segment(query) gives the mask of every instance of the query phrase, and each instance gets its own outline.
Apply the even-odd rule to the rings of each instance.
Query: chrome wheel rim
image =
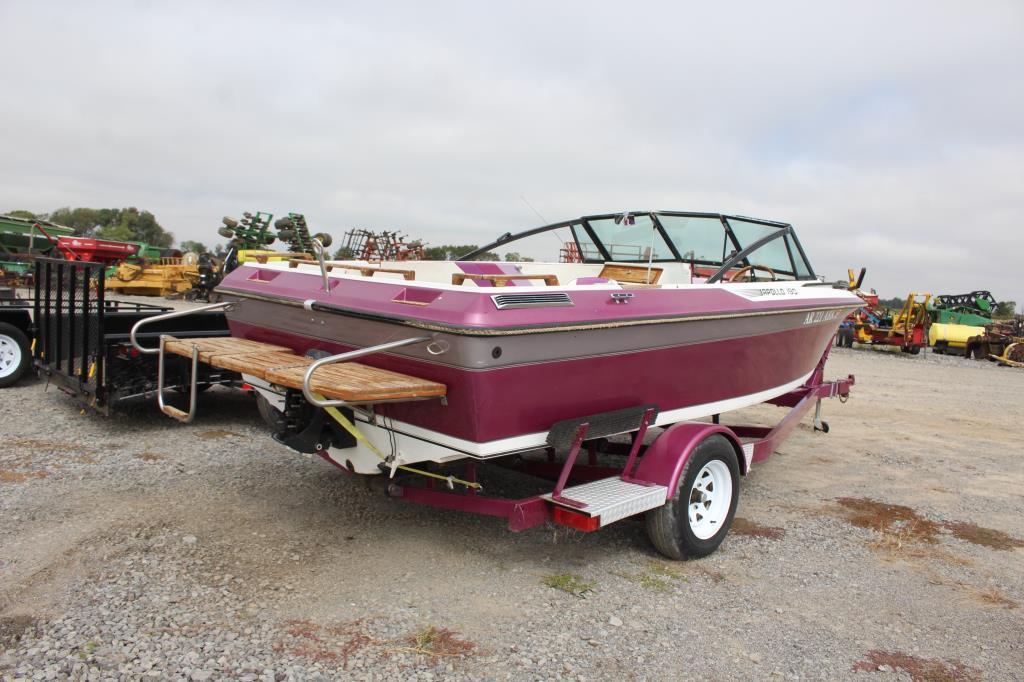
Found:
[[[20,345],[11,337],[6,335],[0,334],[0,378],[4,378],[13,374],[20,365],[22,358],[22,351]]]
[[[698,472],[690,491],[688,508],[689,528],[698,539],[705,540],[712,538],[724,527],[731,506],[733,487],[732,476],[725,462],[716,459],[710,461]]]

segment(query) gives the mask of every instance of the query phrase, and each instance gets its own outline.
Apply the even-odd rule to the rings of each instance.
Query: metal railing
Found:
[[[140,345],[137,338],[138,330],[151,323],[182,317],[201,312],[221,309],[230,310],[236,303],[232,301],[215,303],[185,310],[175,311],[140,320],[132,326],[129,336],[133,347],[143,354],[158,354],[157,373],[157,395],[158,405],[162,412],[184,423],[190,423],[196,415],[198,367],[198,346],[193,344],[192,349],[190,369],[188,410],[184,411],[165,403],[165,344],[172,336],[160,334],[158,348],[148,348]]]
[[[130,339],[133,346],[140,352],[146,354],[154,354],[161,353],[161,348],[147,348],[140,345],[137,339],[138,330],[144,326],[155,322],[182,317],[200,312],[221,309],[227,311],[233,308],[236,303],[235,301],[215,303],[185,310],[181,310],[150,317],[139,321],[132,326],[130,333]]]
[[[326,357],[316,361],[308,367],[303,377],[302,390],[304,397],[311,404],[319,408],[347,406],[351,403],[341,400],[323,400],[314,393],[311,387],[311,382],[314,372],[321,367],[331,364],[350,361],[368,355],[400,347],[431,341],[431,337],[423,336],[389,342],[357,350]]]

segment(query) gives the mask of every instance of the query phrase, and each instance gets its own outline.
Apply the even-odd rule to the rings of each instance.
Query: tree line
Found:
[[[152,246],[163,248],[170,248],[174,242],[174,235],[162,227],[151,212],[132,207],[122,208],[78,208],[62,207],[48,213],[35,213],[24,210],[11,211],[7,215],[32,220],[44,220],[74,229],[74,235],[79,236],[124,241],[144,242]]]

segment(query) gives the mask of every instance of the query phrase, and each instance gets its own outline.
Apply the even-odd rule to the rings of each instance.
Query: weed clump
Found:
[[[584,580],[581,576],[573,574],[557,574],[546,576],[541,580],[543,584],[554,589],[557,589],[577,597],[584,598],[586,594],[593,591],[595,583]]]

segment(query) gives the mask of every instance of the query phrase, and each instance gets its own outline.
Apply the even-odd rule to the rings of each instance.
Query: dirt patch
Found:
[[[458,633],[446,628],[430,625],[400,640],[376,638],[370,634],[369,623],[362,619],[330,625],[321,625],[309,620],[289,620],[285,624],[282,640],[274,646],[274,651],[283,652],[315,662],[327,664],[340,664],[348,670],[350,656],[371,648],[378,657],[387,657],[394,653],[409,653],[433,659],[450,658],[463,658],[477,648],[475,643],[461,638]]]
[[[22,438],[16,438],[5,441],[6,445],[12,448],[22,448],[34,451],[40,451],[62,453],[74,453],[81,452],[94,453],[96,448],[84,446],[80,443],[57,442],[38,439]]]
[[[853,672],[863,671],[870,672],[892,670],[900,670],[908,674],[913,682],[973,682],[982,680],[980,672],[955,659],[943,660],[922,658],[899,652],[873,650],[868,653],[868,659],[856,662],[852,667]]]
[[[765,526],[741,517],[735,517],[729,532],[741,536],[777,540],[781,539],[785,533],[784,529],[775,527]]]
[[[12,616],[4,616],[0,617],[0,649],[5,649],[13,647],[21,638],[26,633],[34,629],[36,621],[33,617],[26,615],[16,615]]]
[[[853,525],[890,535],[896,535],[899,542],[903,543],[912,541],[928,543],[935,543],[941,527],[939,523],[926,518],[910,507],[902,505],[889,504],[866,498],[854,498],[844,497],[837,500],[847,520]]]
[[[243,437],[242,434],[226,430],[215,429],[213,430],[208,430],[197,433],[197,437],[202,440],[211,440],[232,437]]]
[[[982,527],[972,523],[957,521],[935,521],[924,517],[911,507],[881,502],[867,498],[852,498],[844,497],[836,499],[843,515],[851,524],[879,532],[881,537],[870,544],[877,549],[899,549],[910,543],[936,544],[941,534],[948,533],[964,541],[992,549],[1006,551],[1024,546],[1024,541],[998,530]]]
[[[0,469],[0,482],[5,483],[20,483],[32,479],[44,478],[48,476],[49,472],[45,470],[21,471],[17,471],[6,469]]]
[[[135,455],[135,458],[139,459],[146,462],[154,462],[164,460],[168,458],[166,456],[159,453],[144,451],[146,452],[139,453]]]
[[[1011,549],[1024,547],[1024,541],[998,530],[981,527],[968,522],[947,521],[942,524],[945,529],[961,540],[993,549],[1006,551]]]

